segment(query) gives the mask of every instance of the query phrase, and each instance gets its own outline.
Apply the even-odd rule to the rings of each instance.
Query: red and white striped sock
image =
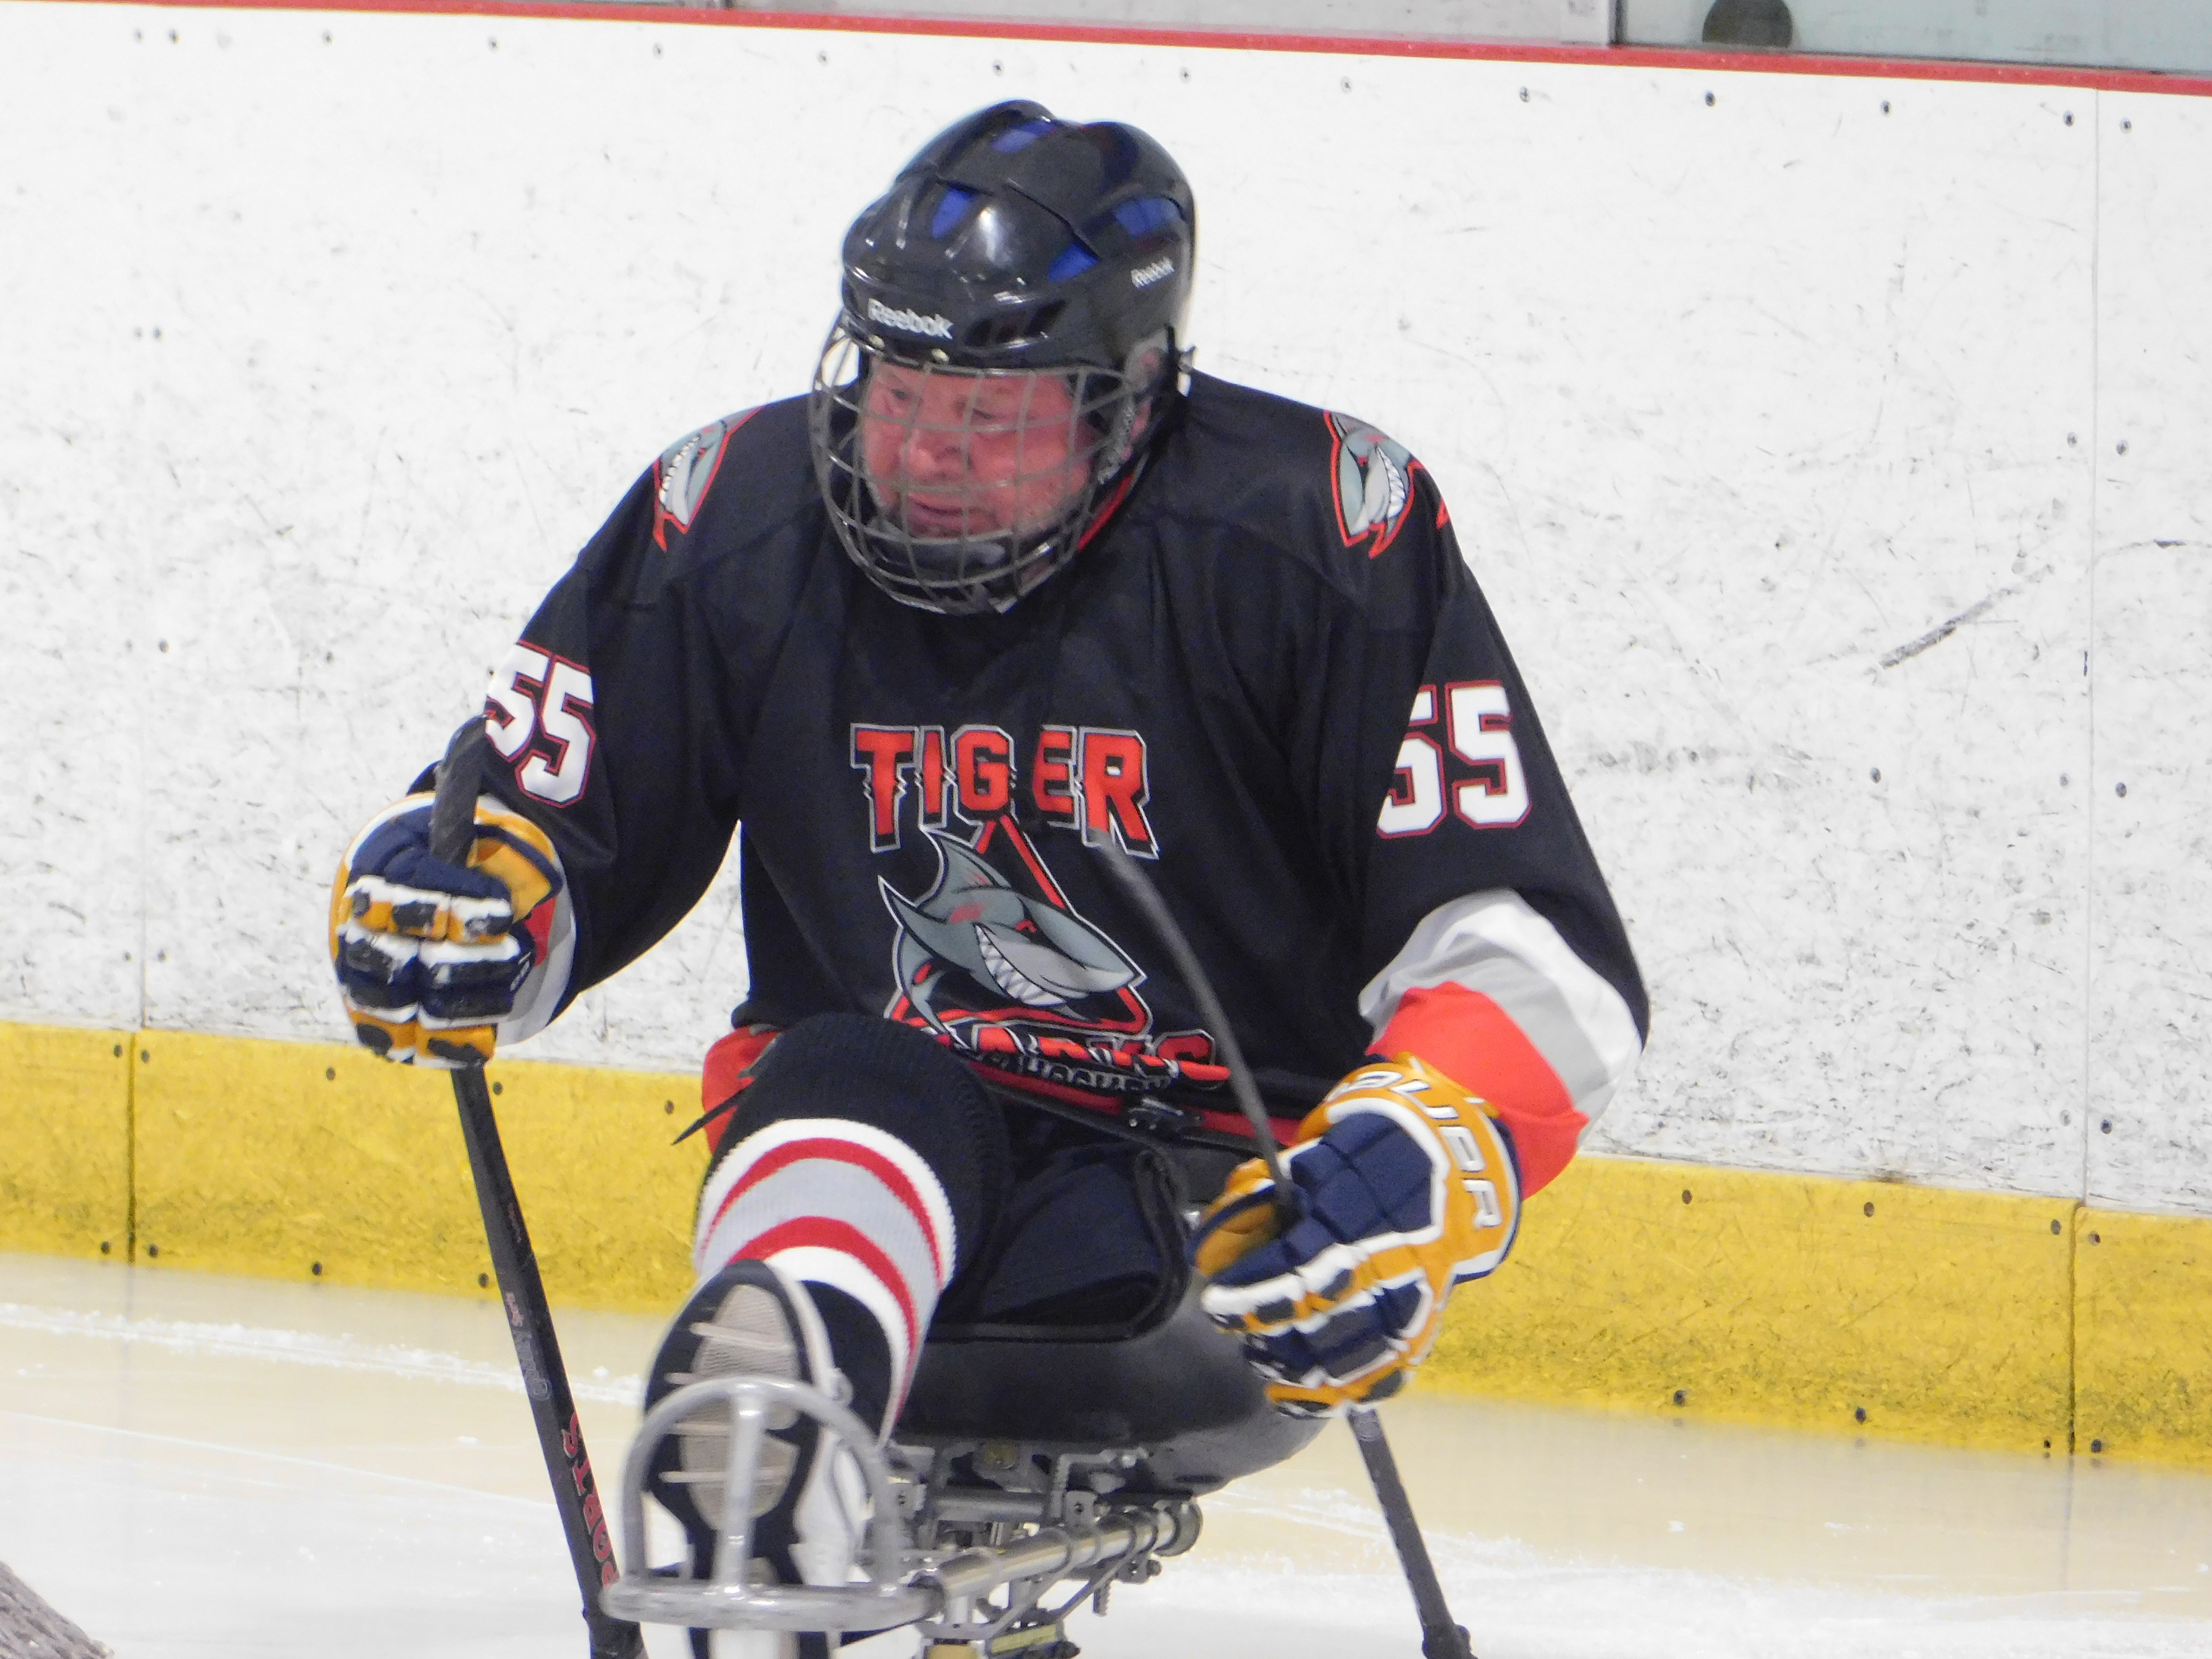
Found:
[[[695,1267],[702,1281],[740,1258],[766,1261],[810,1287],[834,1293],[814,1297],[825,1318],[838,1364],[859,1384],[873,1366],[853,1352],[852,1318],[865,1318],[888,1355],[888,1372],[879,1427],[896,1421],[939,1295],[953,1270],[957,1242],[951,1207],[935,1172],[913,1148],[894,1135],[849,1119],[813,1118],[775,1121],[729,1149],[702,1189],[694,1251]]]

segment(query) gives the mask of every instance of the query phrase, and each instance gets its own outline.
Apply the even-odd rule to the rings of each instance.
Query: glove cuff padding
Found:
[[[1239,1167],[1194,1235],[1193,1258],[1213,1279],[1202,1299],[1214,1322],[1239,1334],[1279,1404],[1291,1409],[1330,1411],[1374,1395],[1425,1357],[1440,1333],[1443,1308],[1454,1285],[1492,1273],[1509,1252],[1518,1228],[1519,1182],[1510,1141],[1486,1104],[1409,1053],[1364,1066],[1346,1078],[1304,1121],[1284,1163],[1297,1198],[1298,1217],[1285,1227],[1277,1218],[1273,1183],[1257,1160]]]

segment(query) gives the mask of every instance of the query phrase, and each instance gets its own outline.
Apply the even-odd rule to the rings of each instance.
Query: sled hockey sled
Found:
[[[1115,1584],[1145,1583],[1198,1539],[1200,1497],[1289,1456],[1315,1437],[1322,1423],[1276,1413],[1237,1345],[1205,1319],[1192,1290],[1151,1328],[1116,1340],[1085,1340],[1065,1331],[994,1328],[932,1337],[900,1419],[884,1449],[857,1418],[817,1390],[788,1382],[732,1376],[694,1382],[666,1396],[643,1419],[626,1463],[621,1503],[624,1575],[601,1592],[601,1607],[619,1619],[707,1629],[856,1632],[915,1626],[929,1659],[1061,1659],[1075,1651],[1062,1626],[1086,1599],[1102,1613]],[[859,1565],[866,1579],[841,1585],[762,1584],[748,1581],[754,1472],[769,1415],[792,1410],[814,1419],[851,1452],[871,1492],[872,1516]],[[646,1567],[645,1486],[655,1449],[704,1405],[728,1413],[728,1516],[710,1576]]]

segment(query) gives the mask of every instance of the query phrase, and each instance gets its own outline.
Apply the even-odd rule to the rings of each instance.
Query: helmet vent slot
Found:
[[[1030,119],[1002,133],[991,142],[992,149],[1000,154],[1012,154],[1022,150],[1054,129],[1059,124],[1048,118]]]
[[[1096,255],[1079,242],[1072,242],[1054,259],[1047,274],[1048,281],[1054,283],[1066,282],[1097,265],[1099,262]]]
[[[1176,203],[1167,198],[1155,196],[1139,198],[1121,204],[1114,210],[1114,217],[1124,230],[1133,236],[1146,236],[1180,222],[1183,216]]]
[[[962,341],[964,347],[972,350],[998,349],[1041,338],[1048,333],[1064,308],[1063,301],[1053,301],[1034,309],[1008,316],[981,319],[968,329]]]
[[[975,199],[975,192],[957,186],[947,186],[935,210],[930,223],[929,233],[933,240],[942,240],[965,216]]]

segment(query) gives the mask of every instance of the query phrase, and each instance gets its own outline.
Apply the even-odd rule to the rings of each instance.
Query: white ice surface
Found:
[[[581,1656],[573,1588],[495,1310],[457,1300],[0,1256],[0,1559],[125,1659],[299,1655],[335,1659]],[[2005,1456],[1565,1410],[1413,1399],[1387,1416],[1453,1604],[1485,1659],[1768,1659],[1782,1656],[1967,1656],[1971,1659],[2177,1658],[2212,1653],[2212,1478],[2076,1459]],[[1091,1659],[1255,1654],[1271,1659],[1413,1658],[1419,1637],[1348,1436],[1333,1431],[1297,1461],[1209,1501],[1206,1537],[1154,1585],[1120,1593],[1109,1619],[1072,1630]],[[597,1463],[617,1468],[657,1325],[647,1318],[568,1314],[561,1333]],[[884,1637],[861,1650],[876,1659],[911,1652],[911,1638]]]

